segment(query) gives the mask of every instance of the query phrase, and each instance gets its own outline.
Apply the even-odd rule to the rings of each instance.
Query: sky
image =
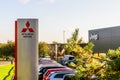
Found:
[[[77,27],[79,30],[79,38],[83,38],[84,43],[85,42],[88,42],[88,30],[103,28],[118,26],[120,26],[120,0],[6,0],[2,0],[0,3],[0,43],[4,43],[8,41],[9,40],[14,41],[14,21],[20,18],[35,18],[39,19],[39,41],[43,41],[48,43],[52,43],[54,41],[60,42],[60,43],[64,42],[63,33],[64,35],[66,40],[71,37],[71,35]],[[65,30],[65,34],[64,32]]]

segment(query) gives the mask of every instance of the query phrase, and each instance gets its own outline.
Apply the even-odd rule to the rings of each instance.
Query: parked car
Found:
[[[40,72],[41,67],[54,66],[62,66],[62,65],[53,60],[41,60],[40,58],[39,63],[39,64],[38,68]]]
[[[50,56],[43,56],[38,59],[42,60],[51,60]]]
[[[39,72],[41,74],[43,74],[49,69],[61,68],[65,68],[65,66],[48,66],[46,67],[42,67]]]
[[[48,66],[46,67],[41,67],[40,71],[39,72],[39,80],[42,80],[43,79],[43,75],[48,69],[52,69],[61,68],[65,68],[65,66]]]
[[[71,62],[76,63],[75,57],[71,55],[64,55],[62,59],[60,61],[61,64],[64,65],[69,65],[67,64]]]
[[[50,74],[51,72],[60,71],[72,71],[72,69],[68,68],[58,68],[54,69],[48,69],[43,75],[43,80],[48,80],[46,79]]]
[[[38,73],[39,77],[39,80],[41,80],[43,78],[43,74],[49,69],[54,68],[62,68],[63,66],[57,62],[53,60],[40,59],[39,62],[38,68],[39,74]]]
[[[75,75],[74,71],[57,71],[50,73],[50,75],[47,75],[49,76],[45,79],[48,80],[64,80],[65,76],[71,75]]]
[[[75,79],[71,77],[75,77],[75,74],[68,74],[64,76],[63,80],[73,80]],[[81,78],[80,80],[82,80]]]

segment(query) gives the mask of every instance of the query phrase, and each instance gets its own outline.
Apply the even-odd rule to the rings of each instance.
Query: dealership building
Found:
[[[120,26],[116,26],[116,27],[103,28],[99,29],[89,30],[88,34],[89,32],[89,42],[93,42],[95,46],[94,47],[94,52],[96,52],[101,53],[106,52],[110,49],[115,49],[119,47],[120,47]]]

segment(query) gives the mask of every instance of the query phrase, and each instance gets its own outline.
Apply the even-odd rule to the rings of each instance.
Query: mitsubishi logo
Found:
[[[26,23],[26,28],[23,28],[21,32],[26,32],[28,30],[30,32],[34,32],[33,28],[30,28],[30,24],[28,20]]]
[[[22,29],[21,33],[22,31],[21,35],[24,37],[22,38],[32,38],[34,34],[34,29],[32,28],[30,28],[30,24],[28,20],[25,25],[26,25],[26,27]],[[27,32],[29,33],[26,33]]]

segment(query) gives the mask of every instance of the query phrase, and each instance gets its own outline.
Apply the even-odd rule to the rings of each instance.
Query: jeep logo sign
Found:
[[[98,40],[98,34],[94,34],[90,33],[90,35],[89,39],[92,40]]]

